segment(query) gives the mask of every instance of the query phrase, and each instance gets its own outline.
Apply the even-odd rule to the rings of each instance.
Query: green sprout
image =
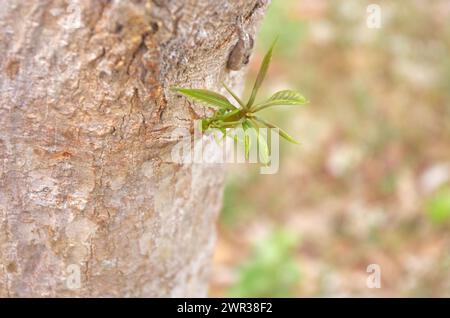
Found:
[[[172,90],[181,94],[193,100],[204,103],[208,106],[217,109],[212,117],[202,118],[201,123],[201,131],[206,131],[211,128],[219,129],[226,136],[226,129],[241,127],[245,131],[251,128],[255,129],[259,147],[262,148],[267,158],[268,150],[267,141],[263,135],[259,133],[259,128],[274,128],[278,129],[278,134],[288,141],[293,143],[298,144],[290,135],[280,128],[256,115],[256,113],[264,109],[275,106],[288,105],[303,105],[308,102],[304,96],[297,92],[289,90],[283,90],[275,93],[268,99],[259,103],[255,103],[257,93],[260,88],[267,73],[273,50],[276,42],[275,40],[264,58],[261,65],[249,99],[245,104],[229,87],[222,83],[223,86],[239,105],[238,107],[234,105],[224,96],[218,93],[205,89],[194,89],[173,87]],[[246,135],[244,141],[246,158],[248,158],[250,143],[250,138]]]

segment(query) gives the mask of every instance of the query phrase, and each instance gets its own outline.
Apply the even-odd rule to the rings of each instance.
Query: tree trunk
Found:
[[[203,106],[191,103],[169,91],[170,86],[197,87],[219,90],[221,80],[235,87],[241,86],[243,71],[227,70],[227,60],[239,37],[239,22],[253,36],[267,4],[261,0],[155,0],[151,1],[61,0],[6,0],[0,7],[0,297],[131,296],[206,296],[208,273],[215,235],[215,222],[221,205],[223,168],[212,165],[171,163],[170,152],[175,143],[170,134],[178,127],[192,128],[193,120],[205,113]]]

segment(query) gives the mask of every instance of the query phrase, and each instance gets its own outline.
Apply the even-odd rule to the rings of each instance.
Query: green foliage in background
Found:
[[[278,36],[278,40],[280,48],[281,54],[287,56],[292,56],[295,52],[302,39],[306,36],[306,23],[296,16],[296,1],[282,0],[273,0],[263,22],[260,33],[261,45],[266,46],[271,42],[274,36]]]
[[[286,231],[278,230],[273,232],[266,238],[260,241],[254,246],[252,256],[239,270],[239,279],[235,286],[232,288],[230,293],[232,297],[291,297],[295,295],[295,290],[298,285],[300,277],[300,272],[294,256],[298,240],[296,236]]]
[[[244,195],[249,181],[237,180],[229,180],[226,184],[224,191],[224,195],[222,211],[220,215],[220,220],[221,224],[228,226],[234,226],[237,220],[242,220],[244,216],[248,214],[249,210],[252,211],[252,204],[249,197]]]
[[[450,185],[439,190],[430,198],[426,204],[426,208],[427,214],[431,220],[437,224],[442,224],[450,219]]]

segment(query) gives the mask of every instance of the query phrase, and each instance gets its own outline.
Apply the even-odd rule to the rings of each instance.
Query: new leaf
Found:
[[[296,144],[298,144],[298,142],[287,133],[283,130],[277,126],[266,121],[256,116],[255,115],[254,120],[255,120],[263,125],[268,128],[274,128],[278,129],[278,134],[285,139],[290,142]]]
[[[231,104],[226,97],[222,95],[215,92],[204,89],[198,89],[176,88],[171,89],[186,96],[194,100],[202,102],[220,109],[233,110],[237,108]]]
[[[272,106],[289,105],[303,105],[307,103],[307,101],[305,97],[299,93],[294,91],[288,90],[284,90],[278,92],[274,94],[266,101],[262,103],[255,106],[253,112],[257,112],[261,110]]]
[[[267,73],[271,58],[273,49],[276,43],[276,40],[275,40],[269,50],[266,54],[263,60],[259,71],[256,80],[249,100],[247,104],[247,108],[251,107],[255,101],[256,95]]]

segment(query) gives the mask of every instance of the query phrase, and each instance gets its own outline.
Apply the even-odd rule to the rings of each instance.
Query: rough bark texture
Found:
[[[253,35],[267,4],[260,0],[155,0],[151,1],[61,0],[5,0],[0,8],[0,296],[206,296],[208,271],[215,235],[215,221],[220,208],[224,169],[209,165],[178,165],[168,161],[173,143],[171,132],[178,127],[191,127],[193,120],[205,111],[200,105],[194,105],[169,91],[169,86],[202,87],[218,90],[222,80],[235,87],[240,85],[243,71],[231,72],[226,68],[228,55],[239,38],[235,22],[240,19],[248,32]],[[81,286],[74,288],[67,284],[68,277],[74,273],[73,266],[81,268]]]

